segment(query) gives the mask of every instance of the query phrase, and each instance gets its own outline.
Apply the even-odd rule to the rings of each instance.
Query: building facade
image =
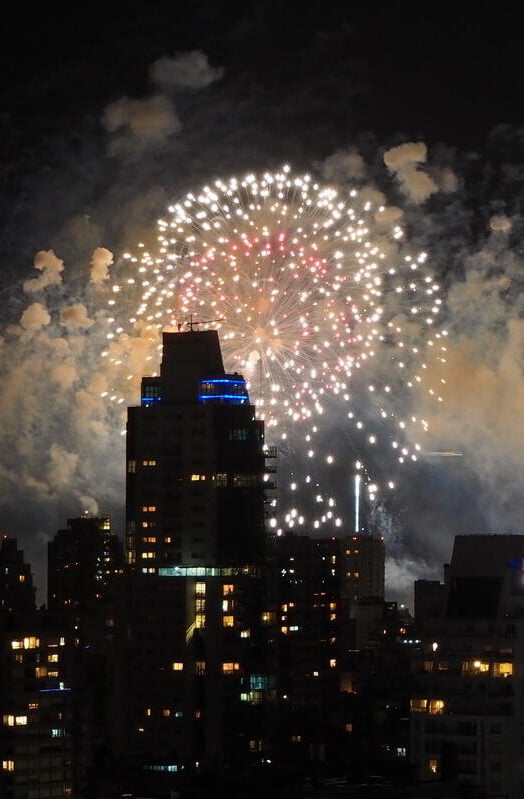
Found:
[[[121,750],[144,770],[158,776],[189,769],[219,770],[264,756],[264,708],[271,692],[266,643],[271,632],[264,606],[266,600],[264,484],[266,461],[263,423],[256,418],[242,375],[225,373],[216,331],[164,333],[160,376],[142,378],[141,405],[127,409],[126,557],[128,570],[124,602],[128,619],[120,650],[125,671],[127,717],[122,726]]]
[[[411,755],[420,779],[453,782],[485,791],[486,796],[519,799],[524,791],[522,756],[524,745],[524,535],[461,535],[456,537],[450,564],[446,567],[443,591],[439,593],[434,584],[420,587],[420,604],[415,610],[417,630],[421,640],[421,648],[413,663],[413,688],[411,700]]]

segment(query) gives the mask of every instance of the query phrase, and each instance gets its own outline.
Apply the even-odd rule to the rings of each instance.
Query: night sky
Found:
[[[0,518],[2,532],[18,536],[43,591],[46,541],[70,518],[85,510],[111,514],[117,529],[123,531],[124,440],[99,409],[88,426],[90,392],[80,385],[80,371],[96,370],[93,327],[73,339],[60,338],[60,327],[36,330],[20,320],[32,301],[26,282],[35,278],[35,253],[52,250],[64,264],[62,276],[45,301],[51,314],[65,304],[86,302],[85,278],[94,248],[106,248],[116,256],[147,234],[170,201],[216,177],[277,168],[283,163],[336,178],[346,156],[362,159],[358,182],[383,193],[391,205],[402,209],[407,238],[415,249],[425,249],[444,290],[444,320],[450,334],[448,377],[440,411],[423,408],[430,421],[432,451],[462,453],[455,457],[434,457],[421,461],[399,488],[396,504],[382,519],[389,554],[387,580],[390,596],[408,600],[414,577],[440,578],[455,534],[467,532],[522,532],[523,460],[523,227],[521,204],[524,169],[524,107],[521,101],[521,28],[515,3],[460,2],[453,7],[415,2],[362,4],[262,2],[109,2],[93,9],[76,5],[14,6],[3,12],[1,133],[1,281]],[[431,188],[422,192],[383,156],[402,145],[410,146]]]

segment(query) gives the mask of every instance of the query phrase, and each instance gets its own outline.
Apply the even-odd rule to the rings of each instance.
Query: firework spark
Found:
[[[280,517],[271,523],[280,530],[301,527],[316,530],[327,525],[342,526],[341,503],[321,486],[330,484],[329,467],[353,470],[348,464],[358,434],[369,449],[390,450],[398,463],[415,460],[421,448],[413,431],[425,432],[425,420],[407,414],[407,395],[422,388],[426,354],[444,360],[446,332],[435,329],[441,303],[438,284],[427,270],[426,253],[404,254],[403,229],[396,223],[386,231],[378,222],[386,209],[372,203],[373,194],[321,185],[308,175],[294,175],[287,165],[277,172],[218,181],[172,205],[158,224],[158,243],[153,252],[140,245],[135,253],[125,253],[110,292],[107,346],[103,352],[114,387],[107,393],[115,403],[127,401],[122,387],[137,377],[137,360],[151,363],[151,374],[160,362],[161,331],[217,328],[227,369],[243,373],[259,417],[265,419],[268,443],[279,445]],[[368,497],[375,501],[379,486],[366,469]],[[300,498],[307,494],[311,508],[307,514],[302,510]],[[298,500],[282,508],[283,494]],[[383,486],[395,487],[392,474],[383,481]],[[437,401],[441,399],[432,387],[426,388]]]

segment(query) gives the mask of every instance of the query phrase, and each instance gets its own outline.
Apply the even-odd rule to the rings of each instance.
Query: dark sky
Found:
[[[63,303],[80,303],[96,318],[85,278],[93,248],[106,247],[118,258],[124,249],[148,234],[168,202],[218,175],[278,167],[285,161],[338,181],[345,155],[363,162],[356,182],[383,193],[390,205],[400,208],[412,247],[426,250],[445,294],[445,320],[450,332],[450,361],[444,409],[431,417],[435,451],[459,450],[461,457],[427,460],[401,489],[397,514],[390,518],[390,584],[404,593],[413,575],[439,575],[456,531],[520,531],[524,440],[521,412],[524,390],[522,371],[523,253],[524,108],[521,99],[521,26],[516,3],[461,2],[456,4],[295,2],[113,2],[90,7],[74,4],[9,5],[2,15],[0,133],[1,322],[0,373],[4,390],[0,410],[0,527],[19,536],[42,581],[45,542],[90,498],[122,528],[123,444],[105,416],[84,427],[74,414],[89,393],[82,381],[97,368],[95,327],[68,339],[60,322],[48,325],[48,336],[19,324],[26,307],[36,299],[58,318]],[[52,251],[65,263],[62,279],[34,298],[23,284],[35,276],[35,253]],[[195,52],[201,54],[184,78],[166,83],[166,70]],[[387,154],[405,144],[411,154],[400,168],[386,164]],[[120,452],[122,465],[111,466],[113,453]]]
[[[3,110],[16,128],[37,138],[42,135],[41,125],[55,126],[74,115],[98,111],[100,105],[121,94],[139,94],[146,90],[146,66],[161,54],[202,48],[212,61],[225,67],[230,76],[245,76],[279,95],[297,87],[300,92],[321,80],[344,86],[358,116],[352,123],[358,131],[369,129],[381,136],[399,131],[462,146],[477,142],[498,123],[522,124],[523,111],[519,98],[521,51],[519,12],[516,3],[461,2],[453,5],[406,2],[339,3],[333,2],[199,2],[112,2],[88,9],[80,5],[39,4],[29,13],[24,5],[11,4],[3,14],[2,78],[4,86]]]

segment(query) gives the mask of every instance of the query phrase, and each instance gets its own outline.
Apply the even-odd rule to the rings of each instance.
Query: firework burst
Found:
[[[372,194],[320,185],[309,175],[294,175],[287,165],[278,172],[219,180],[173,205],[158,223],[158,243],[153,252],[141,246],[124,256],[111,290],[108,342],[103,354],[116,387],[136,377],[136,360],[151,361],[151,374],[159,363],[162,330],[218,329],[227,370],[244,373],[257,414],[265,420],[268,444],[277,444],[283,460],[279,461],[280,515],[271,522],[278,530],[300,527],[315,530],[326,525],[342,526],[341,501],[327,491],[337,468],[353,474],[355,453],[370,500],[375,500],[380,484],[374,479],[361,448],[379,450],[384,462],[386,448],[398,463],[416,459],[421,446],[415,436],[427,429],[424,420],[407,413],[412,395],[422,388],[440,399],[432,387],[423,388],[427,353],[443,360],[446,332],[435,329],[440,305],[438,286],[427,270],[426,253],[405,254],[402,229],[397,223],[387,229],[381,222],[385,208],[372,202]],[[126,397],[115,387],[109,395],[119,403]],[[394,488],[394,476],[388,475],[382,485]]]

